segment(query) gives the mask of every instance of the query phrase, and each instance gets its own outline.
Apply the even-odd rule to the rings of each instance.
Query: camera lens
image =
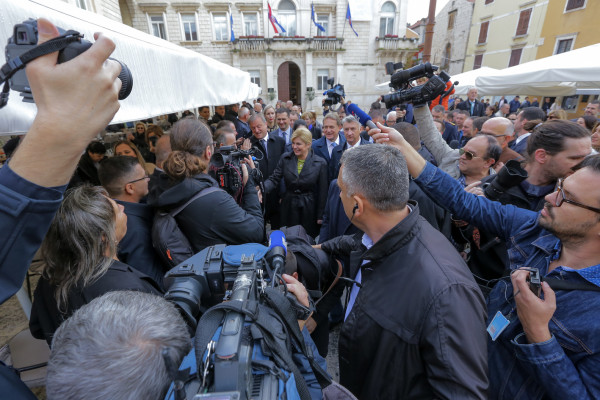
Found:
[[[121,65],[121,71],[118,77],[122,83],[118,98],[122,100],[128,97],[132,90],[133,84],[133,80],[131,72],[127,65],[120,61],[112,58],[110,59],[116,61]]]

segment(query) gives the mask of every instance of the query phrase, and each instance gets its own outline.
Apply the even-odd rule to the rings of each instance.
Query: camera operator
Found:
[[[39,247],[62,200],[62,195],[76,167],[81,155],[91,141],[111,120],[119,108],[118,98],[121,82],[117,77],[121,69],[118,62],[107,59],[115,47],[113,42],[101,34],[94,34],[96,41],[88,51],[65,63],[57,64],[57,52],[42,56],[28,63],[26,72],[37,107],[37,114],[30,129],[12,158],[0,170],[0,187],[2,207],[0,214],[1,225],[5,228],[0,235],[2,246],[0,261],[0,302],[4,302],[20,288],[32,258]],[[9,393],[13,398],[36,398],[10,369],[0,365],[0,393]],[[44,18],[38,21],[38,44],[42,43],[60,35],[55,26]]]
[[[570,399],[591,399],[600,397],[600,387],[597,372],[600,367],[599,340],[600,320],[599,272],[600,257],[600,156],[587,157],[572,175],[558,182],[557,190],[545,197],[546,202],[541,212],[535,212],[510,205],[505,205],[468,193],[453,179],[421,158],[395,131],[380,126],[382,132],[374,135],[376,141],[389,143],[402,151],[410,173],[423,190],[458,217],[492,232],[509,244],[511,276],[501,280],[491,292],[488,300],[489,346],[488,356],[491,398],[498,399]],[[545,281],[534,284],[533,276],[538,274]]]
[[[221,243],[230,244],[239,244],[253,242],[262,242],[264,235],[263,217],[254,182],[247,170],[246,165],[242,165],[244,187],[241,206],[225,191],[212,192],[196,199],[177,215],[176,219],[179,227],[190,242],[194,252],[198,252],[208,246]],[[171,180],[171,186],[156,197],[149,198],[149,204],[161,210],[171,210],[183,204],[206,188],[219,186],[217,182],[207,174],[209,161],[213,152],[213,140],[208,128],[196,119],[183,119],[174,125],[170,134],[172,151],[162,167]]]
[[[161,297],[145,293],[130,291],[117,291],[108,293],[93,300],[78,310],[60,326],[55,336],[48,366],[46,390],[49,400],[88,399],[163,399],[172,379],[163,354],[165,348],[173,367],[178,368],[184,356],[188,354],[191,344],[186,324],[174,305]]]

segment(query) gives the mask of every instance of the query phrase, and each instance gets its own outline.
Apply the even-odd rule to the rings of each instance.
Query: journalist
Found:
[[[26,72],[37,107],[37,112],[34,122],[14,155],[0,170],[1,225],[11,229],[2,229],[0,235],[0,302],[4,302],[20,288],[33,256],[38,249],[62,200],[62,195],[76,167],[81,155],[91,141],[110,121],[119,109],[118,94],[122,83],[118,78],[121,68],[117,61],[107,60],[116,45],[102,34],[94,34],[95,42],[88,51],[65,63],[57,64],[57,53],[47,54],[27,64]],[[36,398],[12,370],[0,363],[0,393],[10,393],[13,398],[32,399]],[[42,43],[60,35],[55,26],[45,19],[38,19],[38,43]]]
[[[510,266],[511,274],[500,281],[491,292],[488,302],[488,356],[491,399],[594,399],[600,397],[600,382],[597,377],[600,361],[598,332],[600,328],[599,264],[600,258],[600,156],[593,156],[586,159],[572,175],[558,182],[556,191],[546,196],[546,203],[540,213],[509,205],[505,205],[468,193],[453,179],[421,158],[394,130],[379,126],[382,132],[373,131],[376,142],[392,144],[403,152],[410,173],[425,192],[458,217],[493,232],[509,244]],[[544,281],[540,287],[533,287],[532,273],[538,273]]]
[[[241,168],[244,172],[243,180],[244,186],[241,206],[225,191],[219,190],[194,199],[175,217],[179,227],[190,242],[193,251],[198,252],[213,244],[240,244],[253,242],[257,243],[262,242],[264,235],[263,217],[253,178],[248,174],[245,165]],[[160,194],[159,190],[150,193],[148,203],[158,209],[168,211],[181,206],[205,189],[218,186],[217,182],[207,174],[209,161],[213,152],[213,140],[208,128],[197,119],[183,119],[175,124],[170,133],[172,151],[162,166],[170,181],[170,186]]]

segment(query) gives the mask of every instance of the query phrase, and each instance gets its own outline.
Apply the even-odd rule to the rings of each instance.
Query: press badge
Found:
[[[510,322],[499,310],[495,315],[493,319],[487,328],[487,331],[490,335],[492,340],[495,341],[499,336],[506,328],[510,323]]]

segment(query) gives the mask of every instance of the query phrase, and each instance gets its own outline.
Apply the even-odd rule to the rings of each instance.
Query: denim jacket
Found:
[[[490,379],[489,398],[494,399],[600,399],[600,292],[575,290],[571,291],[560,290],[556,292],[557,308],[549,324],[552,338],[546,342],[529,344],[517,315],[510,278],[505,278],[496,284],[488,299],[488,324],[499,310],[511,322],[495,341],[488,340],[488,359]],[[560,240],[537,224],[538,213],[508,205],[504,205],[466,192],[457,181],[432,165],[428,164],[416,181],[426,193],[452,212],[459,219],[468,221],[495,234],[506,241],[509,248],[510,269],[514,269],[525,266],[540,269],[540,275],[571,281],[587,280],[600,287],[600,264],[578,270],[574,270],[562,265],[551,272],[547,272],[550,261],[557,258],[561,247]]]

